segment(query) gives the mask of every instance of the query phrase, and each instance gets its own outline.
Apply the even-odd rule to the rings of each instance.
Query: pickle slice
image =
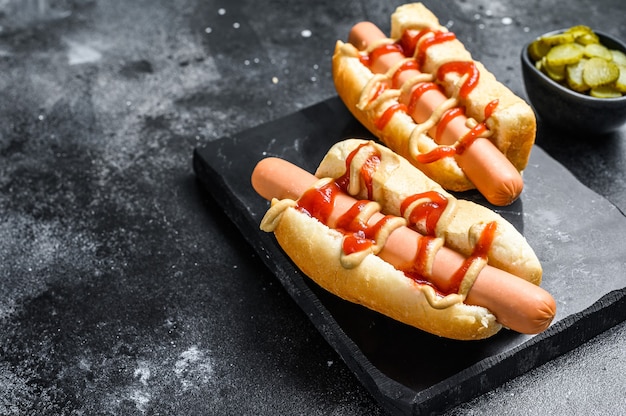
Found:
[[[617,80],[620,74],[619,67],[611,61],[607,61],[601,58],[594,57],[585,62],[583,72],[583,81],[592,88],[612,83]]]
[[[576,63],[584,56],[584,47],[575,43],[567,43],[553,46],[546,56],[546,63],[551,66],[561,66]]]
[[[585,46],[584,49],[584,56],[590,58],[594,57],[598,57],[609,61],[613,59],[613,55],[608,48],[600,44],[593,43]]]
[[[576,38],[576,43],[578,43],[582,45],[599,44],[600,40],[596,33],[586,33]]]
[[[582,93],[588,91],[590,87],[584,82],[583,77],[583,72],[585,63],[587,60],[583,58],[578,62],[574,64],[568,65],[566,68],[566,81],[568,86],[574,91]]]
[[[570,33],[576,38],[582,35],[590,33],[593,33],[593,31],[589,26],[583,25],[575,25],[565,30],[565,33]]]
[[[575,38],[573,34],[566,32],[541,37],[541,40],[549,46],[553,46],[561,44],[570,43],[574,42]]]
[[[542,40],[544,39],[538,39],[529,44],[528,51],[529,55],[533,61],[538,61],[544,57],[548,53],[552,46]]]
[[[626,53],[623,52],[619,50],[615,50],[614,49],[610,50],[612,56],[612,60],[617,64],[626,66]]]
[[[626,93],[626,65],[618,65],[618,66],[620,70],[620,74],[617,80],[615,81],[614,85],[616,89],[622,93]]]
[[[565,79],[566,71],[566,65],[552,65],[548,64],[546,59],[542,59],[542,68],[543,72],[547,75],[553,80],[559,82],[563,81]]]
[[[590,96],[597,98],[618,98],[622,96],[621,92],[617,90],[614,86],[610,85],[601,85],[590,90]]]

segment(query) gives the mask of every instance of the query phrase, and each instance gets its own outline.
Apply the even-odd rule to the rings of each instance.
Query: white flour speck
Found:
[[[139,378],[139,380],[143,385],[147,385],[149,379],[151,375],[150,369],[148,367],[146,363],[140,362],[139,365],[134,371],[133,375],[135,378]]]
[[[306,29],[301,31],[301,36],[305,38],[308,38],[312,36],[312,34],[311,30]]]
[[[179,358],[174,365],[174,373],[180,381],[185,391],[197,387],[201,384],[205,384],[209,382],[213,374],[213,364],[211,358],[195,346],[192,347],[180,354]]]
[[[68,47],[68,53],[67,51],[68,60],[70,65],[75,65],[89,63],[98,61],[102,58],[102,54],[91,46],[68,40],[64,40]]]
[[[78,366],[81,370],[90,371],[91,369],[91,365],[89,361],[85,358],[84,357],[79,360]]]
[[[277,84],[278,82],[278,78],[276,77],[272,77],[272,82],[273,84]]]
[[[132,391],[129,398],[134,402],[136,407],[139,411],[144,412],[147,410],[147,406],[151,398],[151,394],[138,390]]]
[[[218,14],[223,16],[224,15],[226,14],[226,10],[224,8],[220,8],[219,10],[218,8]]]
[[[236,29],[240,28],[240,23],[238,22],[234,22],[233,24],[233,28]]]
[[[513,22],[512,18],[508,17],[503,17],[501,21],[503,25],[509,25],[513,23]]]

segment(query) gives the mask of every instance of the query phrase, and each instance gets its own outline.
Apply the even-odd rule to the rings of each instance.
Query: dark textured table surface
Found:
[[[352,24],[367,19],[387,30],[390,14],[400,2],[136,0],[58,0],[37,20],[8,1],[0,2],[0,362],[0,415],[152,414],[236,414],[377,415],[383,411],[325,341],[197,181],[190,162],[194,148],[304,108],[334,96],[329,60],[336,40],[345,38]],[[501,414],[621,414],[626,406],[626,326],[623,322],[578,348],[448,412],[452,415]],[[546,30],[585,23],[626,39],[626,4],[620,0],[476,1],[424,2],[502,82],[524,97],[519,58],[522,43]],[[608,136],[575,138],[540,125],[537,143],[589,187],[626,211],[626,128]]]

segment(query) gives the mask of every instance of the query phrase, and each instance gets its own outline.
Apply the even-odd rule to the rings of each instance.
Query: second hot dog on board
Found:
[[[508,205],[518,198],[523,188],[521,173],[527,165],[536,134],[536,118],[529,105],[496,79],[480,62],[473,60],[471,55],[453,33],[440,24],[436,16],[419,2],[399,6],[391,16],[391,37],[381,37],[379,30],[367,22],[356,25],[351,32],[349,42],[338,41],[333,56],[333,78],[338,94],[355,117],[385,144],[404,157],[449,191],[477,189],[494,205]]]

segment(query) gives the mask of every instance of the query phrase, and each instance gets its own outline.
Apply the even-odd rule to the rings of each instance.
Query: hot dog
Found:
[[[281,159],[267,158],[257,165],[252,176],[252,185],[261,196],[273,202],[261,223],[262,230],[273,231],[279,244],[299,268],[322,287],[347,300],[358,303],[405,323],[437,335],[454,339],[482,339],[494,335],[504,326],[523,333],[538,333],[548,327],[555,314],[555,299],[538,286],[486,263],[493,233],[499,226],[495,221],[482,231],[471,256],[467,257],[445,246],[444,238],[421,235],[407,226],[403,218],[381,213],[377,202],[358,200],[342,191],[346,179],[319,178]]]
[[[386,38],[373,24],[365,22],[355,25],[349,36],[349,43],[337,42],[333,59],[333,78],[339,95],[357,119],[384,143],[406,158],[445,188],[452,191],[463,191],[476,188],[494,205],[508,205],[518,197],[524,187],[520,173],[527,164],[535,137],[536,123],[532,109],[487,71],[480,62],[476,62],[452,33],[438,23],[437,18],[420,3],[401,5],[392,16],[391,38]]]

